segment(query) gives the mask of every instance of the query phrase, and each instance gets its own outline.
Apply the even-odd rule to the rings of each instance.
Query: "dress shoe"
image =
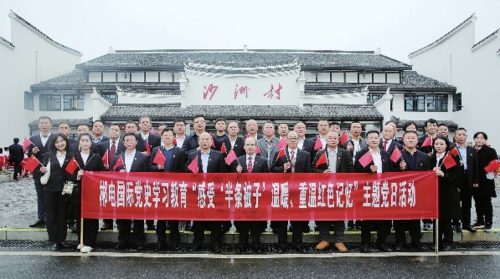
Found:
[[[200,251],[204,248],[203,247],[202,245],[197,245],[195,244],[187,251],[192,252]]]
[[[400,252],[404,251],[404,247],[403,243],[396,243],[395,251]]]
[[[470,232],[471,233],[475,233],[478,231],[471,226],[466,226],[461,228],[463,229],[461,230],[465,230]]]
[[[369,248],[367,244],[363,243],[360,245],[360,252],[363,253],[367,253],[369,252]]]
[[[254,253],[261,254],[262,252],[262,250],[261,245],[256,244],[252,244],[254,245],[251,245],[251,251]]]
[[[182,248],[178,245],[180,244],[169,244],[168,250],[173,251],[180,251],[181,249]]]
[[[212,248],[212,252],[218,254],[222,252],[222,250],[220,246],[217,245]]]
[[[452,250],[452,246],[448,244],[443,244],[443,246],[441,246],[439,250],[442,251],[450,251]]]
[[[281,245],[283,244],[279,245],[278,244],[277,251],[280,255],[281,254],[285,253],[287,250],[287,246],[285,245]]]
[[[392,252],[392,248],[391,250],[385,243],[380,243],[376,245],[379,250],[383,252]]]
[[[348,250],[344,244],[340,242],[336,242],[334,245],[337,250],[342,253],[344,253],[348,251]]]
[[[329,242],[324,240],[323,240],[317,244],[315,248],[318,250],[323,250],[330,246]]]
[[[29,227],[34,228],[41,228],[45,227],[46,223],[44,220],[38,220],[38,221],[31,225],[29,225]]]
[[[60,249],[60,248],[59,244],[54,244],[52,245],[48,248],[52,251],[59,251]]]
[[[125,251],[127,249],[127,245],[125,244],[118,244],[115,249],[115,250],[120,251]]]
[[[462,228],[461,228],[460,224],[455,224],[457,225],[453,225],[453,230],[458,233],[461,233],[462,232]]]
[[[158,243],[156,248],[155,251],[165,251],[166,249],[166,243]]]
[[[307,253],[307,250],[305,246],[298,244],[300,245],[294,245],[293,248],[296,252],[303,253]]]
[[[104,223],[101,227],[100,229],[101,231],[112,230],[113,228],[112,224],[108,224]]]

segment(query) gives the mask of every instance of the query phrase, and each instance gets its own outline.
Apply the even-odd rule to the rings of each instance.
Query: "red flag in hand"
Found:
[[[227,155],[225,159],[225,163],[228,165],[230,165],[236,158],[237,160],[237,157],[233,149],[231,149]]]
[[[65,169],[65,171],[71,174],[73,174],[77,168],[80,168],[78,163],[74,157],[72,157],[72,158],[67,165]]]
[[[373,158],[370,151],[367,151],[364,155],[360,157],[358,161],[363,167],[363,168],[370,164],[373,160]]]
[[[323,145],[319,136],[317,138],[316,136],[316,141],[314,147],[314,149],[315,151],[322,148],[323,146]]]
[[[24,168],[32,173],[38,166],[39,164],[40,166],[40,161],[33,155],[26,160],[26,162]]]
[[[284,148],[281,148],[276,158],[276,161],[278,161],[280,157],[286,156],[286,153]]]
[[[443,160],[443,162],[442,164],[446,167],[444,168],[449,169],[455,166],[456,165],[456,161],[455,160],[451,155],[452,154],[448,153]]]
[[[459,152],[456,146],[455,146],[451,148],[449,152],[449,154],[450,154],[454,156],[458,156],[459,154]]]
[[[277,145],[278,150],[279,149],[283,148],[287,146],[287,143],[286,138],[282,138],[282,140],[281,138]]]
[[[146,152],[148,155],[151,154],[151,148],[150,148],[148,140],[146,140],[145,144]]]
[[[25,152],[29,146],[33,144],[27,137],[25,137],[23,143],[23,152]]]
[[[177,141],[175,137],[172,142],[173,145],[176,146],[177,146]]]
[[[424,141],[421,147],[431,146],[432,144],[432,139],[429,135]]]
[[[493,172],[495,179],[498,175],[498,171],[500,166],[500,162],[499,161],[494,159],[495,160],[490,161],[490,163],[483,169],[487,172],[485,173],[489,173]]]
[[[343,145],[349,140],[349,137],[347,131],[344,131],[341,136],[340,139],[340,144]]]
[[[108,165],[109,163],[109,158],[108,151],[107,149],[102,158],[102,161],[104,165]]]
[[[227,154],[226,146],[224,142],[223,144],[222,142],[221,153],[226,154]]]
[[[323,164],[327,164],[327,159],[326,152],[324,152],[318,159],[316,162],[316,165],[314,166],[318,167]]]
[[[199,172],[198,159],[198,155],[196,155],[192,162],[188,165],[188,169],[195,174],[197,174]]]
[[[163,153],[161,149],[159,147],[158,149],[155,156],[153,160],[153,164],[154,163],[158,165],[164,166],[166,159],[166,158]]]
[[[256,144],[255,154],[258,155],[259,155],[261,151],[260,150],[259,146],[257,145]]]
[[[119,156],[117,161],[115,165],[114,164],[113,169],[115,172],[117,168],[124,166],[124,164],[123,160],[121,156]]]
[[[400,151],[397,147],[395,147],[390,157],[390,160],[395,163],[399,162],[398,161],[402,156],[401,152]]]

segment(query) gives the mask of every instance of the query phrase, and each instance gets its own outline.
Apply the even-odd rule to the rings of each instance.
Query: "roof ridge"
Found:
[[[41,31],[33,25],[15,13],[11,10],[10,11],[9,16],[10,18],[15,20],[24,26],[49,43],[68,53],[76,55],[80,57],[83,56],[81,55],[83,54],[76,50],[66,46],[54,40]]]
[[[12,50],[16,48],[15,47],[11,42],[0,36],[0,44],[3,45]]]
[[[498,34],[500,30],[500,28],[487,36],[471,47],[471,51],[474,52],[476,51],[485,45],[498,37]]]
[[[250,49],[246,50],[240,49],[151,49],[149,50],[115,50],[115,53],[144,53],[167,52],[176,52],[174,53],[183,52],[246,52],[250,53],[255,52],[288,52],[317,53],[343,54],[375,54],[375,51],[356,51],[334,50],[318,50],[296,49]]]
[[[415,51],[410,53],[407,58],[412,58],[431,49],[432,48],[442,43],[452,36],[457,33],[471,23],[475,22],[477,18],[476,19],[475,13],[469,17],[457,26],[447,33],[440,38],[433,42]]]

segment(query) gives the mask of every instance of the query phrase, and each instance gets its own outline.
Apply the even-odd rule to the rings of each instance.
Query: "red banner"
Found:
[[[434,219],[438,217],[438,204],[437,179],[433,171],[411,172],[372,174],[363,173],[337,174],[316,173],[300,174],[267,173],[263,174],[243,174],[229,173],[219,174],[161,173],[85,172],[82,184],[82,218],[109,219],[201,220],[365,220]]]

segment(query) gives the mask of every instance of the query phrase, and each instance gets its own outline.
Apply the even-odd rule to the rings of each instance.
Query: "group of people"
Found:
[[[104,124],[99,119],[92,124],[92,136],[87,125],[78,125],[78,140],[69,139],[70,129],[68,123],[60,123],[57,134],[51,133],[52,123],[50,117],[39,117],[38,124],[40,133],[30,138],[32,144],[27,150],[43,163],[33,173],[38,205],[38,220],[31,227],[46,226],[52,250],[62,249],[67,231],[67,212],[68,200],[73,210],[72,219],[80,223],[81,178],[86,171],[151,172],[191,172],[189,166],[194,159],[198,159],[198,172],[203,173],[312,173],[371,173],[417,171],[434,171],[439,181],[439,235],[435,242],[441,250],[451,250],[453,243],[453,229],[474,232],[478,229],[492,230],[492,197],[496,197],[493,176],[484,169],[498,154],[488,145],[486,132],[474,133],[474,147],[467,143],[467,129],[457,127],[453,140],[449,140],[447,126],[431,118],[425,122],[425,134],[419,137],[416,122],[405,123],[403,138],[396,138],[397,128],[396,123],[388,121],[381,132],[370,130],[362,137],[363,128],[360,122],[355,121],[350,124],[350,138],[341,144],[341,123],[320,119],[317,124],[317,137],[306,138],[306,124],[300,120],[292,128],[283,123],[277,125],[271,121],[263,123],[260,135],[257,122],[251,119],[245,122],[246,136],[240,137],[240,123],[221,119],[215,121],[215,134],[207,133],[205,116],[199,115],[193,118],[193,133],[186,135],[186,122],[182,119],[174,121],[173,130],[161,123],[153,134],[151,117],[141,116],[137,125],[133,120],[126,123],[123,138],[118,124],[109,125],[108,136],[104,136]],[[396,250],[403,250],[406,244],[405,232],[409,231],[412,247],[421,249],[421,220],[349,220],[348,228],[361,228],[361,252],[370,252],[371,230],[377,230],[376,247],[383,252],[392,250],[385,242],[393,227],[395,231]],[[291,220],[287,221],[272,221],[271,225],[278,237],[278,253],[293,249],[303,253],[306,249],[301,238],[308,222]],[[210,243],[213,253],[221,252],[223,236],[230,226],[230,221],[194,221],[192,228],[195,237],[190,251],[202,250],[205,230],[210,230]],[[133,249],[142,250],[145,244],[145,220],[116,220],[119,232],[117,250]],[[320,241],[315,248],[322,251],[331,245],[340,252],[347,252],[344,242],[345,221],[317,221]],[[157,250],[180,249],[179,220],[168,220],[170,233],[167,241],[167,220],[146,221],[147,230],[157,230]],[[266,221],[235,221],[239,235],[240,249],[261,253],[260,236],[266,227]],[[84,219],[83,246],[78,247],[83,253],[94,250],[99,227],[96,219]],[[74,156],[80,168],[72,174],[63,171]],[[372,162],[366,165],[359,162],[366,152],[371,152]],[[471,223],[472,196],[475,202],[477,216],[475,224]],[[237,157],[229,166],[225,162],[225,158],[232,149]],[[401,151],[401,158],[395,163],[389,159],[396,148]],[[154,158],[161,151],[166,159],[164,165],[156,164]],[[105,220],[101,230],[113,229],[113,220]],[[456,164],[448,168],[442,163],[450,155]],[[424,229],[432,230],[433,220],[423,220]],[[74,185],[71,195],[64,195],[68,182]],[[49,171],[49,179],[42,185],[40,177]],[[287,234],[291,223],[292,241],[288,243]],[[287,156],[278,156],[281,148]],[[327,160],[318,162],[325,155]],[[333,227],[334,233],[331,238],[330,231]],[[322,144],[318,149],[318,139]]]

